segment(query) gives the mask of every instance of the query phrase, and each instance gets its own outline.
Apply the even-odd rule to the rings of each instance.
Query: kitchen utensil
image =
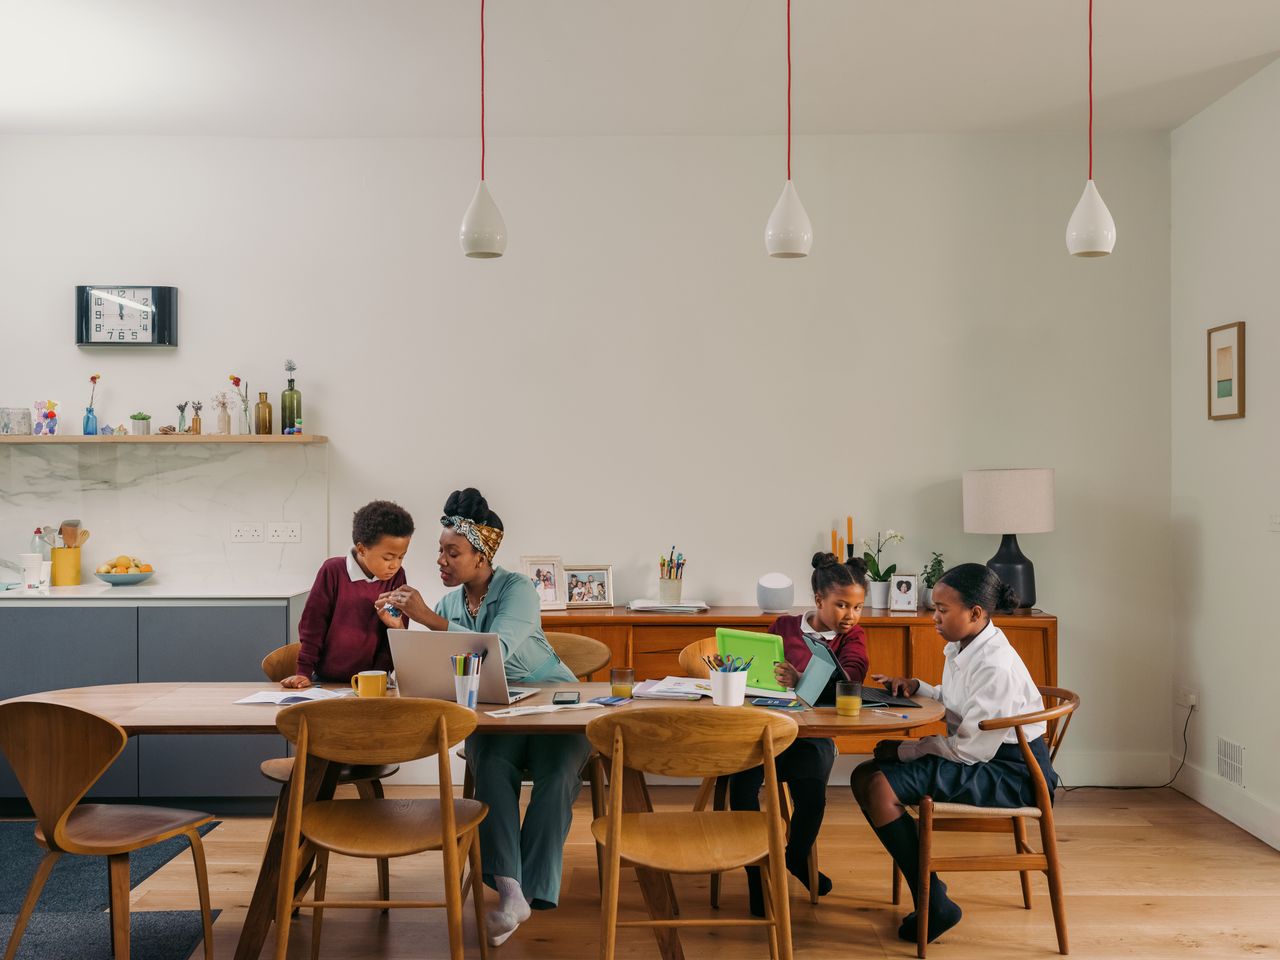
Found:
[[[62,538],[64,547],[75,547],[79,532],[80,524],[80,520],[64,520],[59,526],[58,533]]]
[[[90,531],[86,529],[80,529],[75,545],[82,548],[89,538],[90,536]]]

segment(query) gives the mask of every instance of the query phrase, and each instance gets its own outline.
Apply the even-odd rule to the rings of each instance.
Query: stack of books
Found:
[[[693,613],[704,612],[709,609],[708,605],[701,601],[689,601],[673,604],[664,604],[658,601],[646,599],[635,599],[628,604],[628,609],[634,612],[673,613]]]

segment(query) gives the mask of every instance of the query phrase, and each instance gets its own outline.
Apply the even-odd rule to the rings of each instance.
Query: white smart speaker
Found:
[[[790,577],[782,573],[767,573],[759,579],[757,586],[757,602],[763,613],[784,613],[789,611],[794,601],[794,584]]]

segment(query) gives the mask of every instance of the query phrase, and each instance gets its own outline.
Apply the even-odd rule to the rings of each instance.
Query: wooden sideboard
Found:
[[[639,680],[680,674],[678,654],[685,645],[712,635],[720,626],[765,632],[776,616],[752,607],[714,607],[705,612],[693,614],[654,614],[633,612],[623,607],[543,612],[543,629],[589,636],[608,645],[613,653],[611,666],[632,666]],[[934,628],[931,612],[893,613],[883,610],[867,610],[859,621],[867,636],[871,672],[895,676],[915,676],[935,684],[941,680],[944,644]],[[1035,681],[1040,685],[1057,686],[1057,618],[1037,610],[1030,613],[995,617],[995,621],[1019,653]],[[850,737],[839,739],[841,753],[867,753],[874,744],[874,738]],[[916,730],[915,736],[941,732],[941,725]]]

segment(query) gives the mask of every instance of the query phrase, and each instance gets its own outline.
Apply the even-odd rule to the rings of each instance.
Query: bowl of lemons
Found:
[[[120,555],[100,565],[95,570],[95,577],[113,586],[125,586],[139,584],[151,578],[154,573],[153,567],[137,558],[126,555]]]

